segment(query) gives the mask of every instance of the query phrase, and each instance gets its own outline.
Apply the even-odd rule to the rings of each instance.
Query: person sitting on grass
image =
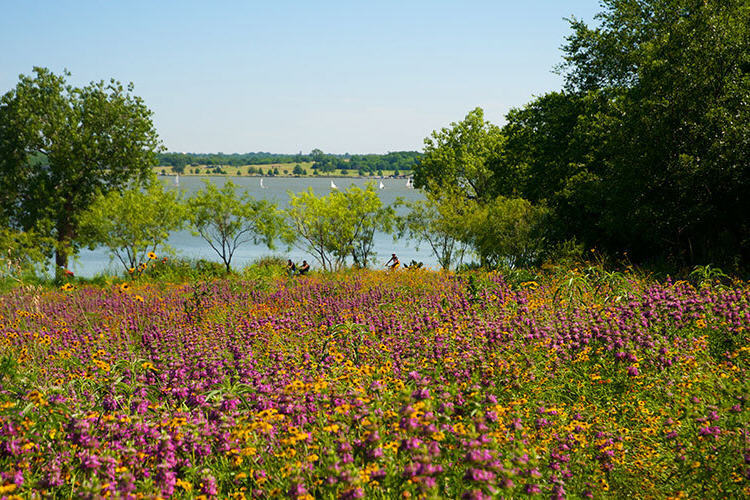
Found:
[[[300,276],[306,275],[309,271],[310,267],[306,260],[303,260],[302,264],[299,268],[298,272]]]
[[[288,259],[286,267],[287,272],[290,277],[294,275],[295,274],[297,270],[296,265],[290,260],[292,259]]]
[[[393,271],[396,270],[400,265],[400,263],[395,253],[393,253],[391,258],[385,265],[385,266],[391,268],[389,269]]]

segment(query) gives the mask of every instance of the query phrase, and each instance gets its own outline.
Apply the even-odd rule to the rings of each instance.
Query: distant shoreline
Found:
[[[382,177],[376,174],[363,176],[356,173],[349,175],[340,173],[306,174],[299,174],[285,173],[273,174],[265,173],[261,174],[255,173],[244,173],[238,172],[239,168],[247,168],[245,167],[218,167],[226,171],[226,173],[220,173],[212,170],[208,171],[202,171],[195,173],[187,171],[188,167],[186,167],[185,171],[179,174],[180,177],[237,177],[260,178],[342,178],[365,179],[406,179],[413,176],[413,171],[400,171],[396,176],[394,170],[382,170]],[[171,170],[171,166],[158,166],[153,169],[157,176],[162,177],[175,177],[177,174]],[[210,167],[196,167],[202,170]]]

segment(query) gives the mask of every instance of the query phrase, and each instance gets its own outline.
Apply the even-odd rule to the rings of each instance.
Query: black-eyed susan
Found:
[[[149,252],[147,255],[147,257],[151,260],[155,260],[157,257],[155,253],[153,252]]]
[[[124,283],[122,283],[119,288],[123,291],[126,291],[130,289],[130,285],[126,282]]]

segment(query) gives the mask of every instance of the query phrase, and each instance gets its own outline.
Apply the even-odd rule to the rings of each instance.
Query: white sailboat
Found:
[[[333,189],[338,189],[338,188],[333,181],[332,179],[330,182],[330,188]]]
[[[267,187],[265,186],[264,186],[263,182],[263,178],[261,178],[260,181],[260,185],[261,189],[265,189]]]
[[[175,185],[179,185],[179,173],[176,173],[175,177],[174,182]]]
[[[382,179],[379,184],[379,189],[382,189],[380,190],[384,189],[385,186],[384,185],[382,181]]]
[[[412,178],[408,178],[407,180],[406,187],[409,188],[413,188],[413,183]]]

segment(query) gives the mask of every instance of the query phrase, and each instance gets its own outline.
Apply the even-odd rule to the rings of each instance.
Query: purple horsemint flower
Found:
[[[298,482],[292,485],[287,492],[289,497],[294,499],[302,497],[308,494],[308,490],[305,488],[304,484]]]
[[[383,383],[381,381],[377,380],[371,383],[369,387],[370,391],[377,392],[381,391],[384,387]]]
[[[384,454],[383,449],[379,447],[372,449],[368,454],[368,456],[372,459],[376,459],[381,458]]]
[[[402,473],[405,478],[409,479],[413,478],[419,474],[421,464],[417,463],[410,463],[405,465]]]
[[[82,468],[87,469],[94,470],[99,468],[101,464],[98,456],[93,454],[80,454],[78,458],[81,462]]]
[[[490,482],[494,480],[496,476],[493,472],[478,468],[469,468],[465,474],[464,478],[477,482]]]
[[[476,449],[467,453],[465,457],[466,460],[475,463],[482,463],[490,461],[493,457],[490,451],[486,449]]]
[[[535,424],[536,428],[539,429],[544,427],[550,424],[550,422],[545,418],[538,418],[540,419],[536,419]]]
[[[541,492],[541,490],[538,485],[531,483],[532,484],[527,484],[524,489],[527,494],[536,494]]]
[[[201,492],[206,495],[210,496],[214,496],[218,494],[217,482],[214,476],[210,474],[205,474],[201,480]]]
[[[422,441],[416,437],[411,437],[401,441],[400,449],[405,450],[413,450],[417,449],[422,445]]]
[[[167,469],[162,467],[157,475],[157,481],[160,485],[162,495],[169,497],[174,493],[177,478],[176,474],[173,470]]]
[[[344,491],[341,498],[346,499],[359,499],[364,498],[365,494],[363,489],[361,487],[357,487]]]
[[[639,373],[638,368],[635,366],[629,366],[627,369],[627,374],[634,377],[638,375]]]
[[[429,389],[425,388],[420,388],[422,389],[415,390],[411,395],[413,399],[420,400],[424,400],[429,398],[430,394]]]
[[[64,480],[62,478],[62,473],[59,461],[56,457],[53,461],[51,465],[45,481],[46,485],[50,487],[62,486],[64,484]]]
[[[717,426],[707,426],[699,429],[699,435],[702,436],[717,436],[721,434],[721,429]]]
[[[440,404],[439,409],[440,413],[450,413],[452,412],[454,407],[453,403],[448,401],[449,402],[444,402]]]
[[[225,412],[230,411],[232,411],[236,410],[239,404],[239,400],[235,399],[230,399],[222,401],[221,406],[221,410]]]
[[[467,492],[462,495],[462,499],[467,500],[490,500],[493,498],[488,494],[480,490],[476,489]]]

